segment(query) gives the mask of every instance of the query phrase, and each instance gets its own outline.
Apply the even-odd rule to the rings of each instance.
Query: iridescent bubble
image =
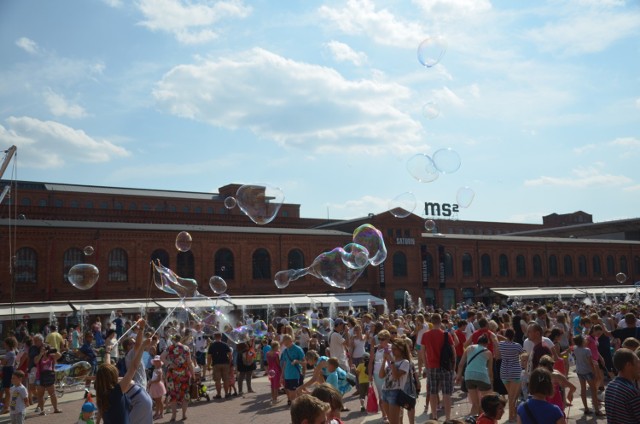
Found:
[[[427,67],[432,67],[439,63],[447,49],[447,44],[445,39],[441,36],[434,36],[432,37],[428,37],[419,44],[417,51],[417,57],[420,64]]]
[[[385,260],[387,256],[387,251],[382,233],[371,224],[363,224],[354,230],[352,239],[354,243],[358,244],[366,248],[369,253],[369,261],[372,265],[377,266]]]
[[[440,109],[438,104],[434,101],[427,101],[422,107],[422,115],[426,118],[430,120],[432,120],[438,117],[440,113]]]
[[[369,253],[366,248],[358,244],[354,243],[350,243],[345,245],[342,251],[342,260],[344,264],[348,267],[352,269],[360,269],[368,265],[369,261]]]
[[[333,287],[347,289],[353,286],[364,270],[364,267],[357,270],[347,267],[342,260],[344,249],[338,247],[328,252],[324,252],[317,256],[307,270],[309,274],[321,279],[327,284]],[[385,249],[385,257],[386,255],[386,247]]]
[[[175,242],[176,249],[182,252],[186,252],[190,250],[191,248],[192,243],[192,239],[191,235],[187,232],[185,231],[181,231],[177,236]]]
[[[389,202],[389,212],[394,216],[398,218],[405,218],[411,214],[415,210],[416,206],[416,200],[415,195],[411,192],[406,192],[397,196]]]
[[[255,223],[261,225],[267,224],[275,218],[284,201],[284,194],[279,188],[268,185],[261,184],[257,185],[243,185],[237,190],[236,197],[237,206]]]
[[[236,207],[237,203],[235,198],[231,196],[228,196],[224,201],[224,206],[228,209],[232,209]]]
[[[424,183],[433,182],[438,178],[440,174],[433,161],[428,155],[422,154],[416,154],[407,161],[406,167],[410,175],[418,181]]]
[[[269,369],[268,375],[269,379],[274,379],[276,376],[276,371],[272,369],[270,371]]]
[[[426,221],[425,219],[425,228],[426,230],[431,232],[432,231],[436,228],[436,223],[435,221],[431,219],[427,219]]]
[[[218,276],[212,276],[209,281],[209,285],[214,294],[220,294],[225,293],[227,289],[227,285],[226,281],[222,278]]]
[[[180,277],[176,275],[176,279],[177,283],[176,290],[177,295],[181,297],[193,297],[200,293],[197,292],[198,284],[195,279],[185,278]]]
[[[70,269],[67,275],[68,281],[76,288],[83,290],[87,290],[93,287],[99,279],[99,270],[95,265],[89,264],[77,264]]]
[[[627,279],[627,275],[624,273],[620,272],[616,274],[616,281],[621,284],[625,282]]]
[[[296,280],[308,274],[308,268],[304,268],[302,269],[292,269],[279,271],[275,274],[274,279],[275,286],[279,289],[283,289],[287,287],[291,282]]]
[[[457,152],[450,148],[444,148],[436,151],[433,155],[433,162],[437,170],[441,172],[446,174],[455,172],[460,168],[461,164],[461,159]]]
[[[153,281],[156,287],[162,291],[166,293],[175,295],[177,294],[176,289],[178,287],[177,276],[170,269],[165,267],[158,261],[158,263],[152,262],[153,270]]]
[[[249,326],[244,326],[235,328],[230,331],[225,331],[225,335],[227,335],[228,339],[236,344],[249,342],[253,337],[253,329]]]
[[[83,248],[83,252],[85,256],[89,256],[93,255],[94,251],[94,249],[92,246],[88,245]]]
[[[456,201],[459,206],[463,208],[466,208],[470,206],[474,198],[475,194],[474,190],[469,187],[464,186],[458,189],[456,196]]]
[[[268,327],[266,323],[261,320],[259,320],[254,322],[251,326],[253,329],[254,335],[257,337],[262,337],[266,335],[268,331]]]

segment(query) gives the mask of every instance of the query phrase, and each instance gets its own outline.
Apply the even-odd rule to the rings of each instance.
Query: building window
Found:
[[[615,263],[614,258],[612,255],[608,255],[606,259],[607,273],[608,276],[613,276],[615,273]]]
[[[177,210],[175,205],[169,205],[168,209],[170,213],[171,212],[176,212]]]
[[[492,273],[491,264],[491,259],[490,255],[485,253],[481,257],[481,276],[484,277],[491,277]]]
[[[129,205],[129,210],[137,210],[137,204],[135,202],[131,202]]]
[[[628,265],[627,261],[626,256],[621,256],[619,262],[620,260],[620,269],[619,271],[626,274],[628,273]]]
[[[200,206],[196,206],[198,207],[195,207],[194,212],[195,213],[202,213],[202,208]]]
[[[158,261],[164,266],[168,268],[170,267],[170,259],[169,255],[166,250],[161,249],[157,249],[152,253],[151,257],[151,261],[157,265]]]
[[[448,277],[453,277],[454,275],[454,269],[453,258],[451,254],[451,253],[446,252],[444,256],[444,260],[445,276]]]
[[[393,277],[407,277],[407,262],[406,255],[402,252],[396,252],[393,256],[393,262],[392,260],[393,268]]]
[[[270,256],[267,250],[263,248],[259,248],[253,253],[252,262],[252,269],[253,279],[271,279],[270,260]]]
[[[564,258],[564,275],[568,276],[572,276],[573,274],[573,264],[572,257],[569,255],[565,255]]]
[[[411,229],[405,229],[404,232],[404,236],[405,238],[409,238],[411,237],[410,230]]]
[[[182,209],[183,214],[184,213],[188,213],[190,212],[190,208],[188,206],[184,206]]]
[[[405,290],[394,290],[394,308],[397,309],[405,309],[409,305],[405,305],[406,301],[405,292]]]
[[[61,199],[55,199],[54,202],[54,206],[57,207],[63,207],[63,200]]]
[[[390,228],[388,229],[387,230],[387,235],[389,239],[393,238],[394,232],[394,230]]]
[[[177,257],[177,275],[183,278],[195,278],[195,262],[193,253],[190,250],[185,252],[178,252]]]
[[[473,272],[472,257],[469,253],[464,253],[462,256],[462,269],[463,277],[471,277],[473,276]]]
[[[509,275],[508,257],[504,254],[499,255],[499,275],[504,277]]]
[[[217,251],[214,256],[214,274],[226,280],[234,280],[234,256],[231,250],[226,248],[222,248]]]
[[[303,252],[299,249],[292,249],[288,254],[288,269],[300,269],[304,268],[304,257]]]
[[[163,212],[165,211],[165,207],[164,204],[159,204],[155,206],[155,211],[158,212]]]
[[[556,255],[551,255],[549,258],[549,275],[552,276],[557,277],[558,275],[558,261]]]
[[[80,264],[84,262],[84,254],[82,250],[78,248],[71,248],[66,250],[63,256],[63,260],[64,280],[67,281],[68,273],[71,268],[75,265]]]
[[[214,214],[214,208],[212,207],[208,207],[207,209],[207,213],[210,214]]]
[[[108,209],[108,202],[104,201],[103,201],[101,202],[100,203],[100,208],[103,209]]]
[[[110,251],[108,258],[108,282],[124,282],[128,281],[128,259],[127,254],[125,250],[120,248],[115,248]]]
[[[21,200],[21,205],[24,206],[30,206],[31,204],[31,199],[27,197],[23,197]]]
[[[151,206],[148,204],[143,204],[142,209],[145,211],[151,211]]]
[[[79,206],[79,202],[76,200],[72,200],[70,203],[70,207],[73,208],[78,208]]]
[[[435,306],[435,290],[431,288],[425,288],[425,306]]]
[[[525,258],[522,254],[516,256],[516,276],[519,277],[526,277],[526,263]]]
[[[48,203],[46,199],[42,199],[38,201],[40,202],[38,203],[40,207],[45,207],[49,204]]]
[[[592,259],[592,263],[593,271],[594,276],[601,276],[602,274],[601,259],[598,255],[594,255]]]
[[[462,290],[462,294],[464,302],[468,305],[469,305],[473,304],[475,297],[475,293],[474,289],[470,288],[463,288]]]
[[[586,277],[587,275],[587,260],[585,256],[580,254],[578,262],[579,270],[579,276],[582,277]]]
[[[424,257],[425,259],[427,271],[427,275],[430,277],[434,277],[433,257],[432,254],[427,252]]]
[[[121,202],[115,201],[114,204],[114,208],[117,210],[122,210],[123,208],[123,204]]]
[[[283,210],[281,214],[282,217],[288,217],[289,215],[288,211],[284,210]]]
[[[455,290],[456,289],[449,288],[447,289],[441,289],[442,295],[442,305],[443,309],[448,310],[454,308],[456,303]]]
[[[24,247],[16,250],[15,261],[15,281],[18,283],[37,283],[37,252],[33,249],[28,247]]]
[[[94,208],[94,204],[93,201],[86,201],[85,204],[85,208],[89,209],[93,209]]]
[[[402,229],[396,229],[396,237],[398,238],[402,238]]]
[[[540,255],[537,254],[533,256],[533,273],[534,277],[540,277],[543,275],[542,268],[542,263]]]

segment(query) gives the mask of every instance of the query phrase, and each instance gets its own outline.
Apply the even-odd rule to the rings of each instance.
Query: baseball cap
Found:
[[[345,324],[345,321],[340,318],[336,318],[334,321],[334,326],[339,326],[337,325]]]
[[[82,412],[93,412],[97,409],[95,405],[91,402],[85,402],[82,406]]]

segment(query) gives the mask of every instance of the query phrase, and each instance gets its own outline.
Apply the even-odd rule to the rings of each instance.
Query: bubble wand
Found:
[[[163,327],[169,319],[175,310],[179,307],[184,304],[184,299],[181,299],[179,303],[168,313],[166,318],[165,318],[154,332],[151,337],[155,336],[161,327],[162,329]]]
[[[119,344],[122,339],[137,326],[138,323],[144,319],[142,318],[140,318],[126,331],[116,340],[116,344]]]

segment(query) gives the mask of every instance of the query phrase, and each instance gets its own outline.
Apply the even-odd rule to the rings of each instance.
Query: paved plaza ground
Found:
[[[241,397],[235,397],[228,400],[214,400],[215,389],[210,391],[211,403],[204,400],[193,403],[189,406],[186,423],[224,423],[243,424],[248,423],[283,424],[290,423],[289,412],[284,395],[281,402],[275,406],[271,406],[269,383],[267,377],[259,377],[253,380],[253,388],[256,393],[245,394]],[[46,401],[48,413],[45,417],[34,413],[35,406],[28,407],[27,422],[31,424],[69,424],[76,423],[82,403],[82,392],[77,391],[65,394],[60,400],[58,407],[62,410],[62,414],[53,414],[50,402]],[[357,397],[349,394],[345,398],[347,407],[351,410],[342,414],[343,421],[356,424],[363,423],[382,423],[381,414],[368,414],[360,412],[360,405]],[[606,419],[583,415],[582,404],[578,394],[573,403],[574,406],[567,410],[570,423],[605,423]],[[454,411],[451,418],[462,418],[468,413],[470,404],[465,399],[466,395],[458,390],[454,394]],[[420,396],[416,410],[416,423],[424,423],[427,419],[427,415],[423,413],[425,401],[424,391]],[[154,422],[161,424],[169,422],[170,414],[165,414],[164,418]],[[9,423],[9,415],[1,415],[0,424]],[[570,380],[579,387],[575,373],[570,373]],[[440,415],[440,422],[444,422],[444,417]],[[506,415],[501,422],[506,422]],[[404,423],[409,423],[405,416]],[[178,419],[182,415],[178,411]]]

